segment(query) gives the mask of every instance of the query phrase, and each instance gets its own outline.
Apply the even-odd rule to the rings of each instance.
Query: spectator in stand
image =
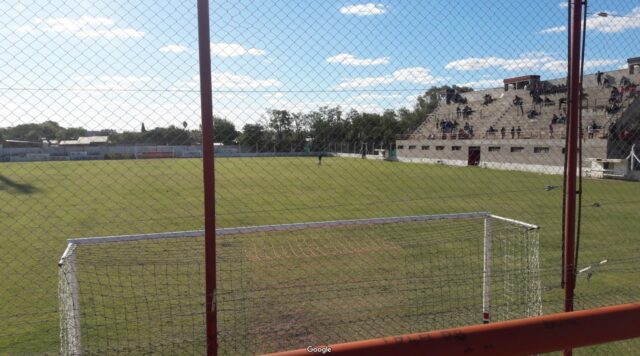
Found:
[[[522,102],[522,98],[516,95],[514,99],[513,100],[513,105],[517,105],[516,106],[521,102]]]
[[[587,129],[588,133],[588,138],[591,139],[593,138],[594,134],[594,129],[592,125],[589,125]]]
[[[506,134],[506,129],[504,126],[500,129],[501,135],[501,139],[504,139]]]
[[[609,104],[613,104],[614,103],[619,102],[619,98],[620,98],[618,89],[615,87],[614,86],[611,90],[610,96],[609,99]]]
[[[551,125],[558,123],[559,118],[557,118],[559,117],[555,114],[554,113],[551,121]]]
[[[561,113],[560,117],[558,119],[557,123],[560,124],[565,124],[566,122],[566,117],[564,113]]]
[[[518,139],[520,138],[522,131],[521,127],[519,125],[516,130],[516,135]]]
[[[459,118],[461,115],[461,110],[459,104],[456,109],[456,116]]]
[[[602,86],[602,79],[603,73],[599,71],[596,74],[597,83],[598,87]]]
[[[630,80],[626,77],[623,76],[620,81],[621,85],[626,89],[631,84]]]
[[[552,138],[553,138],[553,124],[549,124],[549,137]]]
[[[468,105],[464,105],[466,106],[463,109],[463,118],[466,118],[472,113],[472,109]]]
[[[494,131],[495,133],[495,128],[494,130],[493,126],[490,126],[487,130],[485,134],[485,138],[489,138],[493,136]]]
[[[622,85],[620,85],[619,94],[619,102],[622,102],[623,100],[624,90],[624,86]]]
[[[560,110],[561,109],[563,104],[566,104],[567,99],[565,98],[567,97],[563,97],[558,100],[559,105],[558,103],[558,110]]]
[[[520,111],[520,115],[524,115],[523,103],[521,100],[518,104]]]
[[[516,131],[514,127],[512,126],[510,133],[511,131],[511,138],[514,139],[515,135],[515,131]]]

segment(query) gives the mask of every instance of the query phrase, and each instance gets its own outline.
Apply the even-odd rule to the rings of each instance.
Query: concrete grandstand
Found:
[[[479,166],[489,168],[528,171],[557,174],[563,172],[566,122],[566,78],[541,81],[538,75],[531,75],[504,79],[504,87],[462,93],[454,92],[442,93],[438,107],[412,134],[396,139],[397,157],[398,161],[432,163],[462,166]],[[639,141],[640,123],[640,101],[636,100],[636,85],[640,83],[640,73],[634,72],[630,61],[629,68],[585,75],[583,83],[582,111],[583,167],[588,175],[594,160],[619,159],[623,161],[629,157],[633,145]],[[630,171],[624,178],[636,179],[639,174]]]

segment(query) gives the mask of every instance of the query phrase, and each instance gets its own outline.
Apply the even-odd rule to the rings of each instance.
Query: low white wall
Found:
[[[532,172],[536,173],[560,175],[563,174],[564,166],[537,165],[533,164],[512,163],[496,162],[485,162],[481,161],[478,167],[492,169],[514,171]],[[464,167],[468,166],[468,162],[464,160],[433,159],[423,158],[418,158],[398,157],[397,162],[414,163],[439,164],[453,166]],[[589,168],[583,168],[583,175],[588,177]],[[633,180],[640,180],[640,172],[637,172],[638,179]]]
[[[468,162],[464,160],[440,159],[421,158],[411,157],[398,157],[396,160],[400,162],[411,163],[419,163],[436,164],[440,164],[454,166],[467,166]]]
[[[331,154],[337,157],[348,158],[355,158],[362,159],[362,155],[361,154],[351,153],[333,153]],[[385,159],[381,156],[377,155],[366,155],[365,157],[366,159],[375,160],[383,160]]]
[[[484,162],[480,161],[480,167],[485,168],[502,170],[517,171],[531,172],[547,174],[563,174],[564,168],[563,166],[540,165],[532,164],[513,163],[495,162]]]

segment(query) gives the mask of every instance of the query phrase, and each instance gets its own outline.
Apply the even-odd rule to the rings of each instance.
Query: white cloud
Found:
[[[445,80],[445,78],[439,78],[432,75],[428,69],[421,67],[413,67],[396,70],[392,74],[375,77],[364,77],[351,79],[343,82],[337,85],[337,88],[343,89],[367,87],[391,84],[392,83],[403,82],[424,85],[431,85]]]
[[[381,100],[398,99],[402,99],[404,96],[400,94],[388,94],[368,93],[361,93],[351,98],[352,101],[364,101]]]
[[[327,98],[324,100],[320,100],[306,97],[294,96],[293,97],[288,94],[278,93],[274,93],[263,96],[265,100],[264,107],[256,110],[256,113],[264,112],[271,109],[280,109],[287,110],[291,112],[309,112],[317,109],[321,107],[340,107],[344,113],[354,110],[361,112],[382,113],[387,108],[394,108],[398,105],[390,104],[390,102],[398,99],[394,96],[390,97],[383,95],[372,94],[369,100],[364,100],[365,97],[360,95],[352,97]],[[397,97],[402,99],[402,96]]]
[[[143,87],[154,80],[154,78],[147,76],[136,76],[130,75],[126,76],[118,75],[113,76],[111,75],[102,75],[97,77],[89,75],[83,76],[73,76],[71,79],[76,83],[70,88],[74,90],[83,90],[110,91],[138,89]]]
[[[227,72],[221,72],[219,73],[213,73],[213,78],[212,86],[215,88],[225,88],[246,89],[269,88],[282,86],[281,82],[275,79],[256,79],[246,75],[240,75]]]
[[[587,20],[587,29],[605,33],[619,33],[627,30],[638,29],[640,28],[640,5],[631,10],[628,14],[618,16],[614,13],[616,12],[604,11],[610,15],[606,17],[601,17],[596,14],[591,16]]]
[[[257,79],[247,75],[243,75],[227,72],[212,72],[212,88],[217,89],[249,89],[270,88],[274,88],[282,86],[281,82],[275,79]],[[171,89],[174,90],[198,90],[200,81],[198,74],[189,80],[177,82]]]
[[[444,68],[462,71],[470,71],[491,68],[498,68],[509,71],[528,70],[540,70],[552,72],[564,72],[567,68],[567,64],[566,60],[558,59],[542,52],[531,52],[516,58],[509,59],[496,57],[470,58],[455,61],[448,63]],[[585,69],[616,64],[619,60],[609,59],[597,59],[595,60],[587,60],[584,64]]]
[[[484,80],[481,80],[469,82],[461,84],[459,85],[465,87],[470,87],[476,89],[484,89],[502,87],[503,85],[503,80],[501,79],[488,79]]]
[[[634,29],[640,29],[640,6],[633,8],[628,14],[618,16],[615,12],[609,11],[601,11],[609,15],[606,17],[602,17],[597,15],[600,11],[596,12],[596,14],[592,15],[587,18],[587,29],[604,33],[618,33]],[[540,33],[558,33],[566,31],[566,26],[557,26],[541,30]]]
[[[130,39],[142,38],[146,33],[132,28],[121,28],[115,26],[115,20],[110,18],[102,17],[83,16],[78,18],[59,17],[57,18],[36,18],[32,20],[31,24],[22,26],[17,29],[17,32],[38,34],[43,33],[63,34],[70,35],[80,38],[102,38],[111,39],[115,38]]]
[[[159,49],[161,52],[166,53],[182,53],[188,51],[189,51],[189,47],[181,45],[176,44],[172,44],[170,45],[164,46]]]
[[[583,65],[585,70],[591,69],[604,66],[609,66],[618,64],[619,62],[618,60],[608,59],[602,59],[600,60],[585,60]],[[567,70],[568,64],[566,60],[557,60],[547,63],[543,66],[543,70],[546,70],[554,72],[563,72]]]
[[[255,56],[263,56],[267,53],[263,50],[254,48],[246,48],[240,44],[234,43],[211,43],[211,50],[213,55],[220,57],[234,57],[246,55]]]
[[[568,2],[561,2],[560,4],[559,2],[559,7],[563,9],[567,9],[568,7]]]
[[[541,30],[539,33],[543,34],[550,33],[558,33],[565,32],[566,30],[566,26],[562,25],[563,26],[558,26],[545,29]]]
[[[388,64],[389,62],[389,57],[375,58],[371,59],[367,58],[357,58],[350,54],[342,53],[337,55],[327,58],[327,62],[332,63],[337,63],[346,65],[359,66],[368,66]]]
[[[463,71],[477,70],[482,69],[489,68],[495,65],[495,61],[499,60],[501,59],[494,57],[490,57],[478,58],[472,57],[474,58],[467,58],[450,62],[445,65],[445,69],[451,69]]]
[[[516,58],[508,59],[504,58],[494,57],[468,58],[451,62],[445,65],[445,69],[452,69],[462,71],[469,71],[497,67],[511,71],[518,70],[535,69],[539,68],[546,63],[553,60],[553,58],[547,55],[538,53],[532,53]]]
[[[349,15],[364,16],[380,15],[386,13],[386,9],[384,5],[385,4],[368,3],[364,4],[359,4],[343,7],[339,9],[340,13]]]

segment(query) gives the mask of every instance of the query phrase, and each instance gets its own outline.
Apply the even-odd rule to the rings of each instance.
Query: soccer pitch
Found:
[[[67,238],[201,229],[202,225],[202,169],[200,160],[169,160],[5,163],[0,166],[0,198],[2,202],[0,257],[4,267],[0,275],[0,320],[7,320],[0,326],[0,353],[43,352],[58,352],[57,262],[65,247]],[[319,167],[316,158],[225,158],[216,160],[217,227],[226,227],[376,217],[488,211],[492,213],[540,225],[541,268],[548,272],[543,279],[543,299],[555,302],[562,291],[558,289],[561,235],[562,189],[544,189],[549,186],[561,187],[561,176],[482,169],[475,167],[453,167],[340,158],[325,158]],[[637,211],[640,206],[640,185],[634,182],[585,180],[584,185],[580,267],[606,259],[609,263],[589,277],[579,277],[577,307],[608,304],[636,300],[640,278],[633,268],[619,261],[635,261],[640,252],[636,238],[640,229]],[[545,305],[545,313],[559,310],[552,302]],[[581,295],[595,297],[581,299]]]

